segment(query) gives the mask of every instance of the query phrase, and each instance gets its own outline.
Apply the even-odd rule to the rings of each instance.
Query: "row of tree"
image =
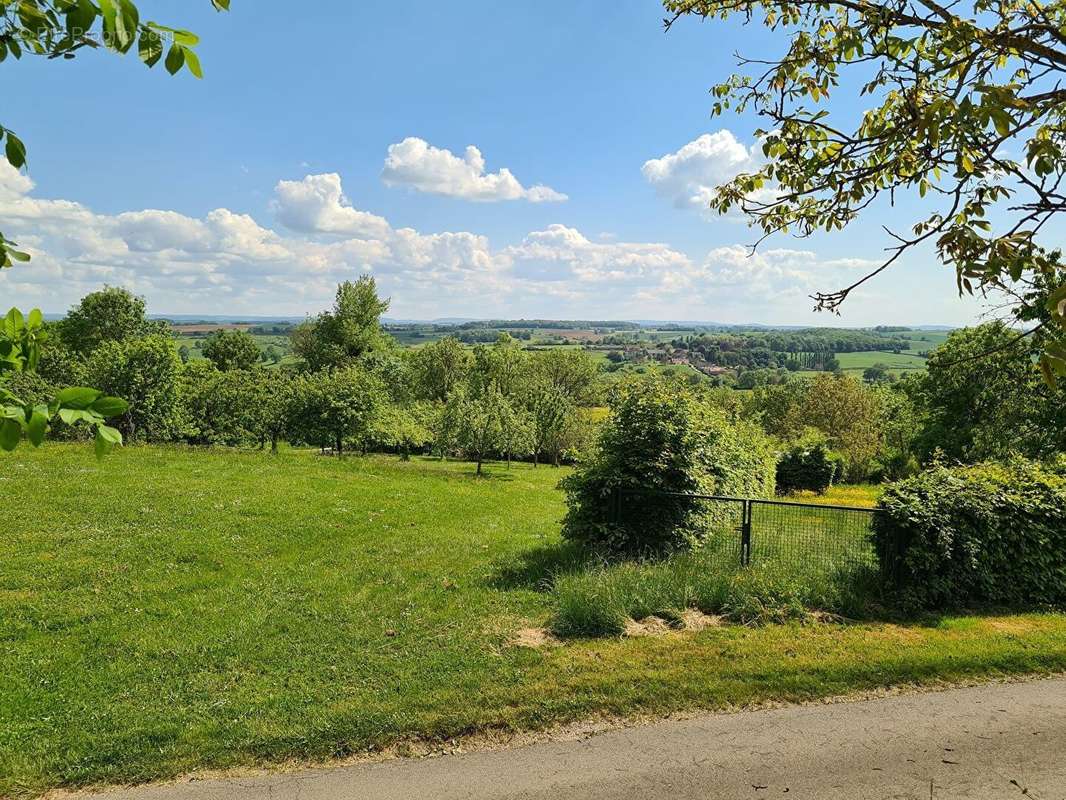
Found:
[[[333,308],[292,329],[293,351],[299,362],[289,367],[264,367],[255,338],[239,330],[224,330],[209,337],[201,351],[206,358],[182,363],[167,327],[146,318],[144,302],[122,289],[109,288],[88,295],[52,328],[53,336],[36,373],[15,375],[18,393],[32,401],[45,400],[61,386],[88,385],[129,400],[129,408],[113,422],[128,440],[278,447],[280,440],[327,447],[336,452],[373,449],[404,453],[432,449],[442,456],[461,452],[479,464],[489,457],[525,457],[557,463],[586,443],[600,393],[598,364],[585,352],[567,350],[529,352],[505,333],[492,344],[467,348],[451,336],[415,349],[402,349],[383,329],[379,320],[389,303],[379,298],[372,277],[340,285]],[[73,437],[77,432],[57,422],[56,433]]]

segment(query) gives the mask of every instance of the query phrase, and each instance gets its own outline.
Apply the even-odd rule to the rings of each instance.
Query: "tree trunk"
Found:
[[[482,475],[482,462],[480,456],[477,461],[477,465],[476,474],[478,476]]]
[[[278,436],[275,432],[271,436],[271,454],[278,454]]]
[[[342,453],[342,436],[339,432],[335,434],[335,452],[338,457],[340,457]]]

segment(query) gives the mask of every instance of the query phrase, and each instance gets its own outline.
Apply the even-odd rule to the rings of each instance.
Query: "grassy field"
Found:
[[[837,353],[836,357],[842,370],[860,372],[879,363],[888,367],[891,371],[900,372],[911,370],[921,370],[926,368],[926,359],[916,353],[895,353],[888,351],[861,351],[863,352]]]
[[[882,485],[872,484],[845,484],[831,486],[823,495],[807,491],[796,491],[783,499],[804,503],[824,505],[837,505],[870,508],[875,507],[883,489]]]
[[[53,787],[150,780],[194,769],[343,756],[413,737],[448,737],[483,729],[531,729],[579,718],[808,699],[899,684],[929,684],[976,676],[1066,670],[1066,617],[1056,614],[952,617],[915,624],[729,626],[661,637],[582,640],[536,650],[508,644],[517,630],[545,624],[554,610],[546,580],[564,558],[557,532],[564,505],[555,485],[563,469],[490,466],[488,479],[475,479],[471,465],[381,458],[337,460],[300,452],[271,455],[131,447],[97,464],[86,447],[51,445],[1,457],[6,531],[0,545],[0,796],[33,796]]]

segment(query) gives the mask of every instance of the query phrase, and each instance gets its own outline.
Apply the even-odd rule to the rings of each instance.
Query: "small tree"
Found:
[[[457,393],[449,402],[458,421],[458,444],[470,459],[477,462],[476,474],[481,476],[483,462],[495,453],[503,453],[509,443],[515,443],[519,435],[514,429],[520,424],[510,405],[497,387],[494,385],[477,397],[469,398]]]
[[[409,460],[412,452],[423,448],[433,439],[429,426],[432,410],[428,404],[418,403],[407,405],[398,405],[394,403],[386,403],[376,419],[371,432],[371,439],[374,446],[394,451],[405,461]]]
[[[252,410],[252,427],[262,447],[269,441],[272,453],[277,453],[279,440],[288,436],[294,425],[292,416],[296,413],[295,382],[291,375],[280,369],[259,369],[254,371],[255,379],[255,404]]]
[[[259,402],[255,372],[234,370],[221,371],[209,360],[200,360],[184,365],[181,374],[181,398],[183,435],[190,443],[208,445],[220,444],[234,446],[250,443],[256,439],[255,414]]]
[[[113,341],[106,342],[95,351],[87,367],[90,382],[106,393],[118,395],[128,400],[129,406],[115,424],[131,439],[143,434],[147,440],[172,438],[180,428],[179,377],[182,366],[169,336],[157,334],[146,337],[119,342]]]
[[[343,454],[346,443],[359,448],[363,447],[386,396],[385,389],[375,377],[359,367],[350,367],[330,372],[319,372],[303,376],[294,387],[295,392],[293,420],[306,440],[320,446],[332,445],[338,457]]]
[[[221,329],[209,336],[203,346],[203,356],[213,362],[220,371],[252,369],[260,360],[260,350],[254,338],[245,331]]]
[[[597,452],[574,473],[561,482],[567,496],[568,511],[564,521],[563,536],[598,549],[633,554],[661,553],[698,544],[717,525],[729,524],[728,520],[718,519],[698,500],[684,496],[694,493],[763,497],[773,495],[776,457],[770,440],[753,423],[731,422],[723,411],[703,401],[685,384],[660,378],[624,383],[611,400],[612,415],[600,430]],[[623,513],[618,514],[618,500],[624,503]]]
[[[533,380],[545,382],[555,388],[576,405],[590,405],[597,399],[600,392],[601,365],[584,350],[553,348],[535,353],[530,365]]]
[[[155,333],[164,334],[168,330],[165,322],[147,320],[144,299],[136,296],[127,290],[119,287],[106,287],[102,290],[90,293],[70,309],[67,316],[56,325],[62,341],[70,350],[87,357],[103,344],[110,342],[122,342]]]
[[[838,465],[826,444],[823,435],[816,431],[813,436],[808,436],[803,440],[795,443],[779,456],[776,471],[776,488],[778,493],[783,494],[799,490],[812,491],[823,495],[830,487],[837,477]]]
[[[848,480],[856,481],[865,478],[871,463],[881,445],[880,435],[881,409],[877,394],[860,380],[847,375],[820,373],[811,379],[800,409],[801,418],[806,425],[817,428],[826,434],[830,446],[846,458]]]
[[[882,363],[877,363],[863,370],[863,379],[866,383],[875,384],[892,382],[893,376],[886,364]]]
[[[497,341],[490,346],[478,345],[474,348],[473,359],[474,363],[470,375],[470,382],[474,393],[485,392],[490,385],[494,385],[508,399],[516,396],[527,377],[527,355],[517,340],[505,332],[499,334]]]
[[[560,390],[550,383],[542,382],[532,388],[527,399],[531,426],[531,444],[534,468],[538,463],[539,457],[542,453],[550,457],[554,465],[558,465],[560,455],[565,446],[568,430],[572,424],[577,409],[570,399]]]
[[[501,428],[500,443],[500,448],[505,457],[508,469],[510,469],[512,457],[523,457],[529,455],[533,449],[533,427],[529,416],[525,409],[514,405],[505,398],[500,410],[500,424]]]
[[[375,278],[363,275],[356,282],[346,281],[338,286],[333,309],[295,327],[291,334],[294,353],[313,371],[350,365],[361,356],[384,346],[389,336],[381,329],[380,317],[389,308],[389,300],[378,298]]]
[[[459,444],[463,418],[467,398],[465,392],[461,387],[452,391],[445,403],[437,404],[432,418],[431,429],[435,446],[437,450],[441,461],[446,460],[447,454],[457,448]]]

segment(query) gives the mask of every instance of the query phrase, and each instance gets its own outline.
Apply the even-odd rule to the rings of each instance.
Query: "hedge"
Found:
[[[937,466],[888,488],[880,500],[880,513],[874,524],[874,543],[886,575],[906,603],[928,609],[983,605],[1026,607],[1066,607],[1066,479],[1060,467],[1017,459],[1006,462],[953,467]]]

